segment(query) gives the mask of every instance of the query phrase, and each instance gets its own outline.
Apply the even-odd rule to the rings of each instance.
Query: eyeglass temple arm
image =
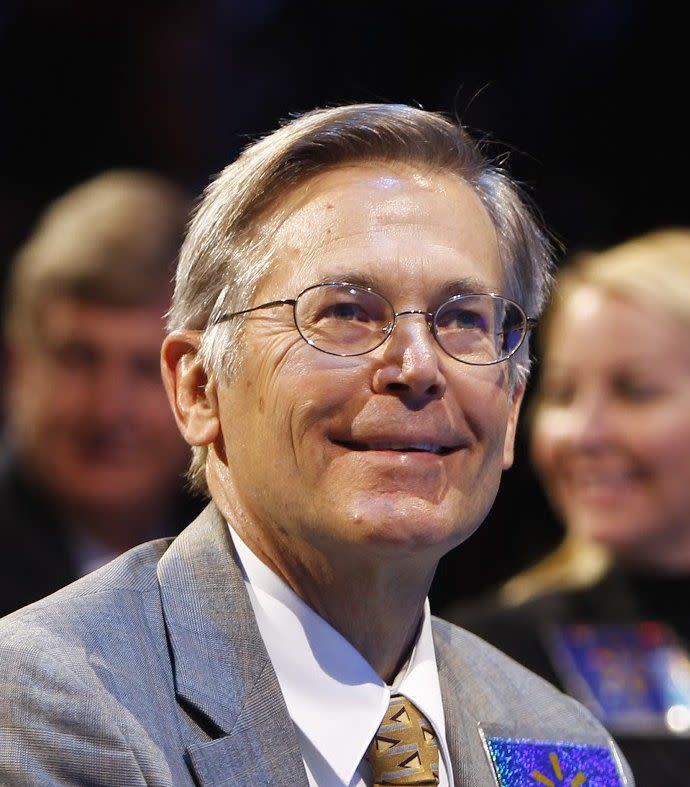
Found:
[[[538,324],[538,319],[534,318],[526,318],[525,323],[525,334],[536,327]],[[494,335],[498,336],[505,335],[506,331],[503,330]],[[509,327],[508,330],[512,330]]]
[[[290,305],[294,307],[296,303],[296,299],[286,299],[284,300],[278,300],[269,302],[247,309],[234,312],[227,312],[220,315],[213,320],[212,325],[216,325],[229,320],[235,317],[250,313],[255,311],[280,305]]]

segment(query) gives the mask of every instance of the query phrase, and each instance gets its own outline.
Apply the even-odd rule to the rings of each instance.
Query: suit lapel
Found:
[[[434,626],[434,641],[439,679],[443,703],[446,728],[446,739],[450,755],[455,787],[468,787],[480,784],[493,784],[494,782],[479,731],[480,719],[492,716],[493,704],[477,682],[473,665],[465,663],[462,657],[448,641],[443,630]]]
[[[296,732],[287,710],[278,682],[259,632],[225,521],[212,503],[173,543],[159,563],[158,573],[164,617],[170,643],[175,689],[180,703],[201,718],[202,727],[214,729],[218,737],[210,741],[191,741],[187,752],[199,784],[205,787],[244,784],[293,787],[307,784]]]

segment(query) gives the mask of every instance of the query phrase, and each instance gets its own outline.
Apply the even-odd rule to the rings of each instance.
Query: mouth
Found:
[[[616,487],[634,481],[639,474],[635,469],[621,463],[596,463],[580,463],[569,468],[569,474],[573,483],[583,487],[609,486]]]
[[[460,450],[461,445],[445,445],[434,442],[371,441],[371,442],[336,439],[332,438],[332,442],[337,445],[352,451],[378,451],[380,452],[391,451],[402,453],[428,453],[439,456],[445,456]]]
[[[603,504],[612,504],[619,505],[628,498],[641,479],[639,475],[625,468],[581,468],[576,472],[572,473],[569,480],[570,493],[584,502],[588,502],[596,505]]]

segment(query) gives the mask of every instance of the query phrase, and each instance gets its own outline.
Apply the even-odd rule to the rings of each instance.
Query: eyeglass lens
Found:
[[[380,295],[369,290],[351,285],[324,284],[309,288],[300,295],[295,305],[295,318],[298,330],[306,341],[324,352],[345,356],[367,353],[382,344],[391,332],[395,315],[390,303]],[[516,304],[504,298],[487,294],[476,294],[452,298],[441,305],[435,314],[433,330],[438,342],[448,354],[464,362],[482,365],[495,363],[508,357],[520,343],[526,330],[525,316]]]

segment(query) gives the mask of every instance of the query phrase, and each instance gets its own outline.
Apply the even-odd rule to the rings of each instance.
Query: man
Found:
[[[164,332],[164,315],[170,303],[172,273],[189,212],[189,200],[179,188],[158,175],[126,170],[106,172],[74,188],[48,208],[31,236],[17,254],[9,280],[5,328],[6,370],[5,433],[0,460],[0,526],[3,548],[0,552],[0,613],[4,614],[54,591],[143,540],[177,533],[194,510],[190,497],[181,493],[187,451],[167,406],[159,370],[159,351]]]
[[[584,709],[476,638],[431,617],[425,598],[439,557],[473,533],[494,500],[502,469],[508,466],[528,362],[525,335],[544,298],[549,256],[543,238],[508,178],[491,167],[463,131],[438,115],[404,106],[356,105],[307,113],[252,146],[207,189],[183,246],[161,367],[178,426],[195,451],[190,475],[213,502],[178,539],[141,546],[85,580],[5,620],[0,628],[0,776],[20,784],[275,785],[488,784],[632,784],[606,732]]]

